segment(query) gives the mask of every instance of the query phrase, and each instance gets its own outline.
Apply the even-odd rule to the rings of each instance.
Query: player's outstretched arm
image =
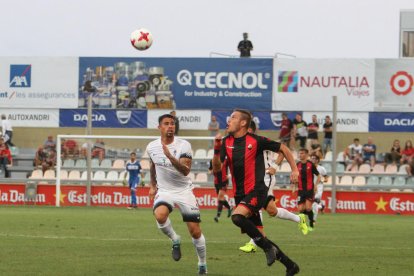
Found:
[[[214,143],[214,153],[212,161],[213,172],[220,172],[221,170],[222,163],[220,159],[220,151],[222,144],[222,137],[220,133],[218,133],[215,138]]]

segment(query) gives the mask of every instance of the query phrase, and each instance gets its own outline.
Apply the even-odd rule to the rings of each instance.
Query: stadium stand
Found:
[[[372,169],[372,173],[375,174],[384,174],[385,172],[384,165],[382,164],[375,164],[373,168]]]
[[[355,178],[353,180],[353,185],[358,186],[362,186],[366,185],[366,180],[365,176],[357,175],[359,176],[355,176]]]
[[[206,183],[208,182],[208,178],[207,173],[197,173],[196,177],[195,178],[194,182],[199,183]]]
[[[337,184],[342,185],[351,185],[353,184],[353,180],[352,176],[348,175],[343,175],[345,176],[342,176],[339,183]]]
[[[68,171],[63,169],[61,169],[60,172],[60,179],[63,180],[67,180],[68,178]]]
[[[69,180],[80,180],[81,178],[81,174],[79,170],[72,170],[69,172],[68,179]]]
[[[112,170],[108,172],[106,178],[106,180],[111,181],[118,181],[119,177],[119,173],[116,171]]]
[[[324,161],[332,161],[332,151],[328,151],[328,153],[327,151],[323,160]]]
[[[54,180],[56,177],[55,170],[47,170],[44,172],[43,179],[46,180]]]
[[[376,190],[399,191],[412,192],[414,189],[414,182],[413,177],[407,177],[406,164],[401,165],[395,164],[377,163],[373,168],[367,163],[361,164],[359,167],[355,166],[352,172],[346,171],[344,166],[350,164],[343,162],[343,153],[339,152],[337,156],[337,181],[338,189],[363,190]],[[92,164],[92,179],[95,185],[117,185],[121,186],[125,172],[125,163],[130,157],[130,150],[126,148],[120,150],[114,149],[107,149],[104,159],[100,162],[96,158],[91,160]],[[32,163],[35,149],[21,149],[15,158],[14,169],[15,176],[19,171],[24,175],[23,178],[33,180],[44,183],[54,183],[55,179],[56,170],[49,170],[43,174],[38,168],[33,167]],[[189,176],[197,186],[212,187],[213,176],[208,173],[209,162],[213,155],[213,149],[198,148],[194,148],[194,152],[191,172]],[[62,160],[61,179],[62,183],[79,184],[85,183],[87,177],[86,166],[86,159],[69,156]],[[290,166],[285,160],[279,168],[276,177],[277,188],[290,188]],[[141,149],[136,149],[135,152],[140,155],[141,165],[143,168],[144,176],[143,180],[148,185],[150,178],[149,169],[150,163],[145,151]],[[329,175],[332,173],[332,152],[328,152],[322,162]],[[332,184],[331,176],[325,186],[328,191]]]
[[[193,159],[206,159],[207,157],[207,151],[204,149],[197,149],[195,152],[194,157],[193,155]]]
[[[106,175],[105,171],[99,170],[100,171],[96,171],[93,176],[93,180],[96,180],[101,181],[106,179]]]
[[[112,166],[112,161],[110,159],[106,158],[107,159],[103,159],[102,162],[101,162],[99,167],[103,169],[110,169]]]
[[[62,160],[63,164],[62,162],[63,165],[61,166],[64,168],[71,168],[75,167],[75,160],[71,159],[65,159],[67,160]]]
[[[395,186],[405,186],[406,184],[406,178],[403,176],[399,176],[395,177],[393,184]]]
[[[124,169],[125,167],[125,161],[122,159],[116,159],[113,164],[112,167],[114,169]]]
[[[361,164],[361,165],[358,169],[358,174],[370,174],[371,170],[371,168],[370,164]]]
[[[379,177],[377,176],[369,176],[367,181],[367,185],[372,186],[378,186],[380,182]]]

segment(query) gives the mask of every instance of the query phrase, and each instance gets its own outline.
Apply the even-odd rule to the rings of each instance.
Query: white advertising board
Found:
[[[75,57],[0,57],[0,107],[15,108],[76,108],[78,105],[78,84],[79,58]]]
[[[179,120],[179,129],[200,130],[208,130],[208,125],[211,119],[211,110],[177,110],[176,115]],[[148,110],[148,121],[147,125],[149,129],[153,129],[158,127],[158,119],[160,115],[167,114],[172,110]]]
[[[337,112],[337,132],[368,132],[369,118],[369,112]],[[303,120],[308,123],[312,121],[312,115],[316,115],[318,119],[319,126],[319,131],[322,132],[323,130],[323,125],[325,122],[325,118],[328,114],[332,120],[333,117],[332,112],[303,112]]]
[[[375,84],[376,88],[375,99],[375,105],[374,107],[375,111],[400,112],[414,112],[414,60],[410,59],[376,59],[376,75]]]
[[[327,111],[332,110],[332,102],[333,96],[337,96],[338,102],[338,111],[373,111],[374,101],[375,81],[375,63],[373,59],[274,59],[274,71],[273,100],[272,109],[286,111]]]
[[[2,109],[1,113],[6,115],[7,118],[11,123],[13,127],[48,127],[55,128],[59,127],[59,109]]]

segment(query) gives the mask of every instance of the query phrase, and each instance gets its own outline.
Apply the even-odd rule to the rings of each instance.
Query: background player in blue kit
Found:
[[[131,197],[131,203],[128,207],[128,209],[137,208],[137,204],[136,193],[138,185],[141,181],[141,177],[143,177],[143,173],[141,172],[142,168],[140,164],[139,160],[136,159],[136,154],[137,153],[133,152],[130,155],[130,160],[127,161],[125,166],[126,172],[130,173],[129,174],[128,184],[130,189]],[[126,185],[126,181],[127,173],[124,174],[124,182]]]

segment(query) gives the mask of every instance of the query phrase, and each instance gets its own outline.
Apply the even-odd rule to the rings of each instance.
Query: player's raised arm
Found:
[[[280,149],[280,151],[283,155],[289,164],[292,172],[290,177],[291,181],[293,184],[297,184],[298,182],[299,172],[296,164],[292,153],[291,152],[288,147],[283,144],[281,144]]]
[[[221,163],[220,153],[222,145],[222,136],[219,132],[215,137],[214,144],[214,153],[212,161],[213,172],[219,172],[221,171],[222,161]]]
[[[189,174],[191,169],[192,159],[191,155],[187,156],[187,155],[180,156],[179,160],[173,156],[170,152],[167,146],[163,144],[164,145],[162,145],[165,156],[169,159],[172,165],[181,173],[185,176]]]

